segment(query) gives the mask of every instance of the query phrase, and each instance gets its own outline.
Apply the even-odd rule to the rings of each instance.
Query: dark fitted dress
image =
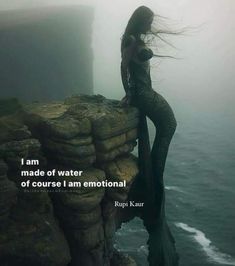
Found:
[[[148,260],[150,266],[174,266],[178,265],[178,255],[175,249],[175,241],[169,229],[165,215],[165,197],[163,175],[168,151],[170,143],[176,128],[176,122],[174,114],[171,108],[165,99],[160,94],[153,90],[151,81],[149,60],[153,53],[149,48],[145,47],[140,52],[135,54],[129,64],[129,80],[131,96],[131,105],[137,107],[140,112],[140,116],[138,132],[138,146],[139,174],[138,178],[142,190],[145,189],[144,195],[144,208],[142,217],[146,228],[149,233],[149,238],[148,242],[149,248],[149,253]],[[156,133],[152,149],[150,147],[149,137],[146,116],[153,122],[156,128]]]

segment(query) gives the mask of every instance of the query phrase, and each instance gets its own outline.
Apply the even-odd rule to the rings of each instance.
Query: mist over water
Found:
[[[93,6],[95,13],[93,24],[92,44],[94,56],[93,72],[94,76],[94,93],[103,95],[108,98],[121,99],[124,95],[120,74],[120,48],[121,38],[128,20],[135,8],[143,4],[147,6],[160,15],[168,17],[166,23],[169,28],[178,29],[186,26],[191,28],[186,35],[172,37],[168,39],[177,49],[161,44],[159,53],[172,55],[181,59],[161,59],[155,58],[151,60],[151,69],[153,88],[167,99],[174,111],[178,125],[170,148],[166,166],[165,177],[167,200],[167,213],[181,259],[181,266],[234,265],[235,223],[234,207],[235,203],[235,182],[234,178],[235,166],[235,145],[234,141],[235,129],[235,48],[235,0],[201,0],[197,1],[189,0],[170,0],[148,1],[126,0],[116,1],[100,0],[94,1],[90,0],[72,1],[58,0],[22,1],[12,0],[7,2],[0,0],[0,10],[15,9],[44,6],[81,4]],[[128,252],[136,258],[141,266],[147,265],[146,259],[147,253],[146,244],[147,234],[138,218],[130,224],[125,225],[117,235],[117,246],[120,250]],[[152,122],[148,120],[151,143],[153,142],[155,131]]]

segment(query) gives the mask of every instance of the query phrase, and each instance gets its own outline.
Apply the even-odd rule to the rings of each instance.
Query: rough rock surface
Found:
[[[131,152],[136,144],[137,135],[138,115],[137,109],[132,107],[124,108],[119,106],[119,101],[107,99],[100,95],[79,95],[67,99],[63,102],[43,103],[35,103],[28,105],[16,116],[0,118],[0,123],[5,124],[5,131],[0,133],[0,182],[2,177],[8,177],[18,188],[17,202],[8,209],[8,224],[4,226],[4,232],[0,238],[0,265],[28,265],[63,266],[67,265],[74,266],[135,266],[135,262],[129,257],[115,254],[113,246],[114,236],[117,226],[117,210],[114,206],[114,200],[125,201],[132,184],[138,173],[137,159]],[[44,178],[37,177],[20,178],[20,170],[25,169],[20,163],[21,158],[35,158],[40,160],[40,169],[83,170],[82,176],[67,175],[62,177],[58,175]],[[24,190],[20,185],[21,181],[26,179],[35,180],[35,178],[42,181],[62,181],[70,182],[79,186],[63,189],[34,189]],[[94,182],[108,181],[119,182],[126,181],[126,186],[117,188],[103,187],[91,187],[87,188],[79,185],[89,181]]]
[[[115,252],[111,261],[111,266],[137,266],[136,262],[129,256],[127,255],[122,254],[116,251]]]
[[[0,265],[18,266],[19,265],[36,265],[64,266],[68,264],[71,259],[70,253],[67,242],[63,233],[59,227],[53,213],[53,208],[48,193],[43,192],[35,193],[24,193],[20,187],[20,184],[23,179],[20,175],[21,163],[21,158],[35,158],[40,159],[41,163],[45,166],[46,160],[40,149],[41,145],[37,139],[33,138],[28,128],[18,115],[0,116],[1,133],[0,134],[0,181],[1,185],[0,194],[0,205],[1,209],[0,216]]]
[[[52,211],[52,205],[47,193],[43,192],[41,193],[35,193],[32,195],[27,195],[24,199],[24,195],[19,196],[18,204],[13,208],[8,225],[0,234],[0,265],[10,265],[14,266],[23,265],[34,265],[39,266],[43,265],[58,266],[64,266],[68,264],[71,258],[67,242],[63,233],[60,228],[59,228]]]

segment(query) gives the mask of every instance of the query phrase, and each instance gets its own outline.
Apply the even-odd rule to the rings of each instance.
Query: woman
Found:
[[[121,48],[122,61],[121,62],[121,73],[122,81],[126,94],[120,102],[124,105],[132,105],[138,108],[140,112],[140,116],[138,138],[138,149],[140,174],[139,179],[145,180],[146,192],[143,216],[144,223],[149,233],[149,264],[152,266],[178,265],[178,256],[175,249],[173,236],[171,234],[165,218],[164,203],[164,190],[163,175],[168,151],[170,143],[176,128],[176,122],[173,111],[167,102],[160,94],[153,90],[151,81],[150,72],[149,61],[154,55],[152,50],[147,47],[143,37],[151,33],[151,27],[154,18],[154,14],[148,7],[140,6],[134,12],[129,20],[122,39]],[[156,134],[152,148],[150,153],[146,115],[153,122],[156,128]]]

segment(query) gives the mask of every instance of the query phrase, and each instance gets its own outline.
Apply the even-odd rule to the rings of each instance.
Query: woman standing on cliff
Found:
[[[153,90],[151,81],[149,61],[154,55],[152,50],[149,48],[143,38],[149,35],[156,37],[158,33],[151,30],[154,17],[154,13],[148,7],[140,6],[134,12],[130,18],[122,38],[121,47],[121,53],[122,57],[121,66],[121,76],[126,95],[120,102],[124,105],[132,105],[138,108],[140,112],[139,128],[138,135],[138,146],[140,177],[144,181],[146,189],[145,196],[145,206],[142,217],[145,225],[149,233],[149,256],[148,258],[150,266],[173,266],[178,265],[178,255],[175,249],[175,242],[166,221],[164,208],[165,202],[165,198],[163,176],[167,155],[170,143],[176,128],[176,120],[173,112],[169,104],[160,94]],[[156,127],[156,134],[152,148],[150,153],[149,140],[146,116],[149,117]]]

